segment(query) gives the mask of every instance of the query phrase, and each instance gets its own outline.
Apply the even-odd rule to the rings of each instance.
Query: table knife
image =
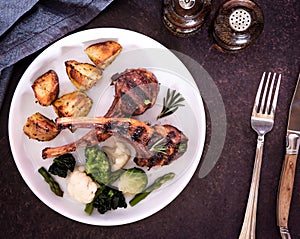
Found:
[[[299,75],[297,84],[291,105],[290,106],[288,125],[287,129],[286,144],[286,153],[282,168],[278,191],[277,204],[277,224],[279,227],[281,236],[283,239],[287,239],[291,238],[290,233],[288,227],[288,220],[293,189],[294,180],[295,176],[296,164],[299,149],[300,141],[300,73]]]

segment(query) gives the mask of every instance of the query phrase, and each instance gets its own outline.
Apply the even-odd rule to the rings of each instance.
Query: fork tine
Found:
[[[280,73],[278,79],[275,92],[272,106],[271,110],[271,114],[274,116],[277,104],[278,97],[279,93],[279,89],[281,81],[281,75]]]
[[[266,102],[265,100],[266,98],[269,85],[270,77],[271,73],[270,71],[267,78],[267,82],[266,82],[264,90],[263,95],[261,102],[260,110],[259,113],[263,113],[265,109],[265,102]]]
[[[263,85],[266,72],[264,72],[261,79],[258,90],[257,91],[257,92],[254,105],[253,109],[253,113],[251,114],[254,114],[258,112],[258,108],[259,106],[261,93]]]
[[[269,114],[269,112],[271,113],[273,112],[270,112],[270,108],[272,95],[275,81],[276,75],[276,73],[274,73],[273,76],[270,87],[267,101],[266,109],[265,113],[268,114]]]

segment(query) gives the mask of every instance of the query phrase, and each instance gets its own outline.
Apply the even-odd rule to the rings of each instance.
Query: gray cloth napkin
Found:
[[[24,0],[10,0],[8,1],[0,0],[0,109],[1,109],[6,90],[10,80],[10,77],[14,64],[23,58],[37,51],[46,46],[70,32],[86,24],[95,17],[114,0]]]

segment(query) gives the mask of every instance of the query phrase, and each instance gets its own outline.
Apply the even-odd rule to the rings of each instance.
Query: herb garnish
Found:
[[[161,139],[157,141],[151,146],[150,151],[153,151],[159,153],[166,154],[167,146],[166,147],[166,142],[164,142],[164,139],[166,138],[161,138]]]
[[[181,106],[183,106],[185,105],[180,103],[183,102],[185,100],[180,93],[176,93],[176,90],[172,90],[172,91],[168,88],[166,97],[164,97],[163,102],[163,107],[161,112],[158,116],[157,119],[165,117],[172,114],[173,113]]]
[[[147,98],[144,102],[145,105],[147,105],[151,103],[152,102],[148,99]]]

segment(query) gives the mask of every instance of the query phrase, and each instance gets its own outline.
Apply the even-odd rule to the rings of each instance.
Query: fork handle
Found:
[[[262,161],[262,157],[264,141],[264,136],[259,135],[257,140],[257,144],[255,160],[253,169],[252,178],[248,200],[246,210],[242,227],[240,234],[239,239],[255,239],[256,218],[257,204],[260,175]]]

